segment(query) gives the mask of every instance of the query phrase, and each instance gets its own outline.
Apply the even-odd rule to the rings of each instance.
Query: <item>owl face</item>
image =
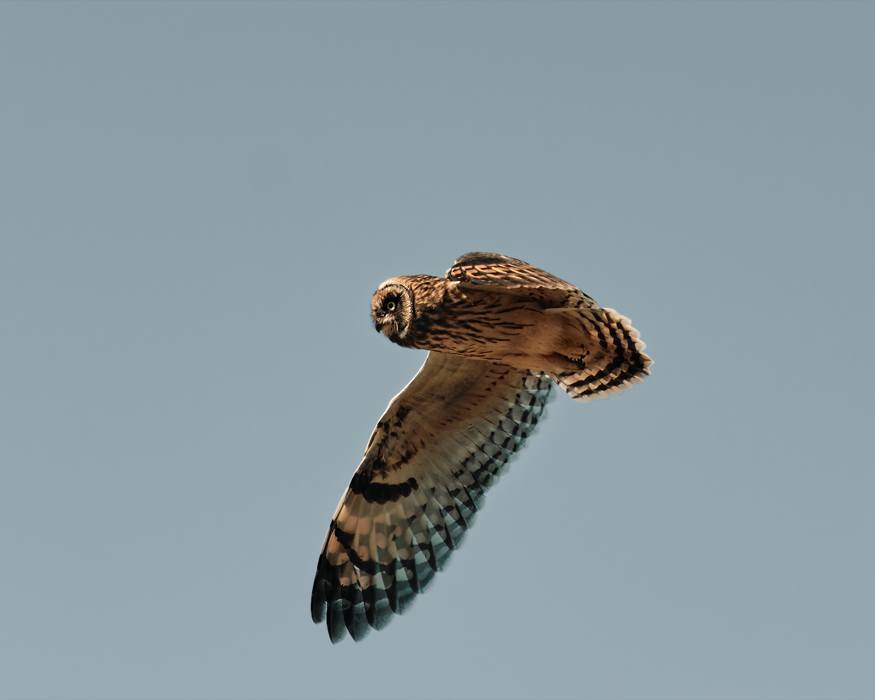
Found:
[[[400,284],[389,282],[384,282],[373,295],[371,305],[371,315],[376,329],[394,342],[403,342],[410,330],[414,315],[414,303],[412,291],[408,288]]]

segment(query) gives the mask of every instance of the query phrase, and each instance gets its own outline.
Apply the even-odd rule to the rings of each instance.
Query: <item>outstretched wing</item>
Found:
[[[485,492],[533,430],[542,415],[553,383],[544,375],[518,370],[503,365],[432,352],[414,379],[393,400],[373,431],[362,461],[335,512],[319,559],[311,600],[311,613],[315,623],[326,619],[330,640],[339,641],[347,631],[358,641],[372,628],[379,629],[408,606],[416,594],[423,590],[461,542],[481,504]]]

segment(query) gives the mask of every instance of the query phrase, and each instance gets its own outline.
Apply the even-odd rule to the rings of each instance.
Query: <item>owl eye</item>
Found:
[[[396,308],[396,303],[394,300],[390,300],[386,302],[385,307],[387,311],[391,312],[395,310]]]

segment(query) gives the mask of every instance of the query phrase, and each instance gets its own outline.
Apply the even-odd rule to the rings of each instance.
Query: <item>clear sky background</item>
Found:
[[[875,5],[870,3],[404,4],[70,3],[0,3],[0,697],[627,698],[872,698],[875,694],[875,474],[872,455],[875,382],[872,366],[875,235]],[[469,250],[503,251],[551,270],[634,319],[655,361],[652,378],[624,394],[586,405],[556,395],[546,420],[488,500],[465,545],[411,612],[362,643],[334,645],[309,618],[308,601],[316,558],[333,509],[384,406],[421,364],[424,354],[395,347],[373,331],[367,315],[372,289],[391,274],[443,273],[455,257]]]

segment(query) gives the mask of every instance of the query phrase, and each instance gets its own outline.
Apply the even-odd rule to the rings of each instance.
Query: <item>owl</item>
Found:
[[[411,381],[393,398],[371,434],[362,459],[333,516],[319,559],[310,601],[313,622],[327,621],[328,635],[333,643],[348,634],[359,641],[372,629],[381,629],[425,590],[463,540],[482,506],[485,494],[537,426],[555,383],[574,399],[587,400],[620,391],[648,374],[651,361],[637,332],[625,316],[601,306],[574,285],[518,259],[492,253],[470,253],[457,259],[444,277],[421,275],[392,277],[381,284],[371,299],[371,317],[377,331],[401,346],[428,350],[424,364]]]

